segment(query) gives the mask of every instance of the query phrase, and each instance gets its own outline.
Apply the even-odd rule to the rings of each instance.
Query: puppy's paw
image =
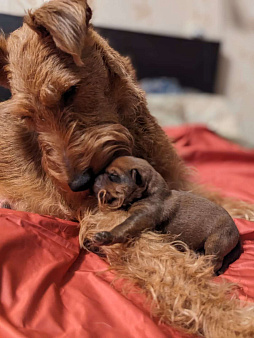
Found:
[[[113,243],[113,237],[111,233],[107,231],[104,231],[96,233],[93,239],[93,242],[97,245],[109,245]]]
[[[87,239],[85,239],[83,243],[83,247],[88,251],[93,253],[101,257],[106,257],[105,253],[102,250],[102,249],[97,246],[95,246],[91,240]]]

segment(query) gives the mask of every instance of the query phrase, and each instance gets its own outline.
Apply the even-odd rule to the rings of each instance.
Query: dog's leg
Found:
[[[230,228],[221,228],[221,231],[213,233],[208,237],[204,245],[205,255],[210,255],[214,256],[214,270],[216,274],[220,274],[224,272],[228,266],[225,265],[228,261],[228,265],[234,261],[234,257],[235,259],[239,258],[239,254],[237,255],[233,255],[231,260],[228,260],[224,262],[225,258],[236,248],[237,253],[239,253],[239,235],[238,230],[234,231]]]
[[[157,205],[159,201],[148,198],[137,203],[130,208],[129,212],[130,216],[126,220],[115,227],[110,231],[103,231],[99,232],[94,236],[93,241],[98,245],[108,245],[116,243],[121,243],[125,242],[129,239],[140,235],[143,230],[150,229],[154,229],[157,224],[161,223],[162,219],[163,212]]]
[[[230,264],[237,260],[240,256],[242,252],[242,245],[240,239],[238,243],[225,257],[224,258],[223,263],[221,267],[217,270],[216,274],[219,275],[223,274],[226,271]]]
[[[99,232],[94,236],[93,241],[98,245],[108,245],[116,243],[122,243],[126,241],[130,238],[138,236],[143,230],[147,229],[151,229],[155,227],[152,217],[154,216],[150,215],[150,216],[145,213],[140,211],[132,215],[123,222],[118,225],[110,231],[105,231]]]
[[[214,268],[215,274],[221,267],[223,262],[224,256],[224,247],[223,249],[223,253],[219,242],[218,241],[218,235],[216,234],[211,234],[213,235],[209,236],[204,245],[205,255],[209,255],[214,256],[213,260],[214,264]]]

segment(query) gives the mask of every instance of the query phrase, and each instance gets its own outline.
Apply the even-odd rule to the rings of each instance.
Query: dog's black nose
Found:
[[[69,181],[69,186],[72,191],[77,192],[84,191],[92,187],[92,186],[94,182],[94,174],[92,169],[91,168],[87,168],[83,173],[74,177],[74,178],[70,183]]]

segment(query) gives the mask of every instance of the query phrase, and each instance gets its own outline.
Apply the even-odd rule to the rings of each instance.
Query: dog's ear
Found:
[[[96,33],[95,32],[96,40],[96,41],[99,47],[98,49],[101,53],[102,59],[105,65],[110,72],[112,74],[116,74],[122,78],[124,78],[129,77],[130,73],[128,67],[130,63],[129,59],[128,58],[124,58],[117,52],[109,46],[106,40]]]
[[[46,3],[41,7],[33,12],[29,11],[27,16],[24,18],[24,22],[30,26],[31,28],[39,33],[49,33],[52,37],[57,47],[63,51],[73,56],[74,61],[78,66],[82,66],[82,51],[84,47],[85,39],[90,20],[92,15],[92,11],[88,5],[86,0],[54,0]]]
[[[7,52],[6,40],[3,34],[0,31],[0,85],[7,88],[9,87],[8,84],[7,73],[5,69],[5,67],[8,63]]]
[[[131,176],[133,180],[136,184],[136,185],[141,186],[143,183],[142,177],[138,170],[136,169],[132,169],[131,172]]]

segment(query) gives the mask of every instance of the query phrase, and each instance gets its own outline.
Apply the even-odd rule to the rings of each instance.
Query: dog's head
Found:
[[[119,120],[119,110],[112,90],[117,87],[117,78],[126,76],[125,65],[122,58],[108,46],[106,42],[96,34],[90,25],[90,21],[92,13],[86,0],[53,0],[27,15],[21,28],[11,34],[6,41],[5,36],[0,36],[0,84],[10,88],[12,96],[8,105],[9,112],[33,135],[41,150],[43,167],[46,172],[58,181],[60,185],[68,189],[67,184],[75,191],[86,189],[93,176],[110,162],[115,156],[132,154],[132,138],[127,129],[122,126]]]
[[[145,160],[129,156],[124,156],[116,159],[106,168],[105,172],[96,178],[93,189],[98,198],[100,206],[112,209],[117,209],[123,206],[126,206],[142,198],[147,194],[153,193],[152,191],[148,191],[154,175],[154,169]]]

